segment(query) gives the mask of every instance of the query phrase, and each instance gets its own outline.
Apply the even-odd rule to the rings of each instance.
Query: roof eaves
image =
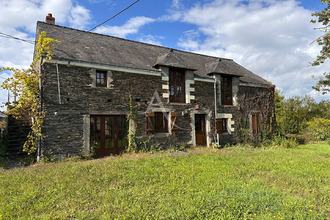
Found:
[[[68,65],[70,65],[70,62],[86,63],[90,64],[106,66],[113,67],[124,68],[133,70],[137,70],[153,72],[157,72],[157,73],[161,72],[160,70],[156,69],[149,69],[137,68],[133,67],[125,66],[114,65],[106,63],[94,62],[87,61],[74,59],[63,58],[54,56],[51,60],[66,61],[68,62]]]

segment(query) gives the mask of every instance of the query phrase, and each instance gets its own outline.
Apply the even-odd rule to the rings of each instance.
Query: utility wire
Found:
[[[138,0],[132,3],[132,4],[128,6],[124,9],[119,12],[110,18],[96,26],[89,30],[87,31],[89,32],[93,30],[102,25],[111,20],[117,16],[131,7],[135,4],[141,0]]]
[[[15,37],[11,35],[0,32],[0,37],[2,37],[12,39],[19,40],[27,43],[34,44],[35,42],[35,41],[23,39],[16,37]]]
[[[141,0],[137,0],[131,4],[116,14],[111,17],[105,21],[92,28],[87,31],[88,32],[89,32],[104,24],[109,21],[116,17],[131,7],[135,4],[139,2]],[[69,40],[70,40],[77,37],[81,35],[83,33],[80,33],[73,37],[68,39]]]
[[[101,23],[87,31],[88,32],[89,32],[104,24],[109,21],[116,17],[131,7],[135,4],[139,2],[141,0],[137,0],[122,10],[105,21]],[[15,37],[11,35],[0,32],[0,37],[11,39],[22,41],[27,43],[34,44],[35,42],[35,41],[23,39],[21,38]],[[77,37],[78,36],[82,34],[79,34],[67,40],[70,40]]]

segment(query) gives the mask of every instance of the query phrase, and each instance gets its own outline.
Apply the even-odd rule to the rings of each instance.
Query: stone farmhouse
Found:
[[[240,130],[245,129],[251,137],[258,138],[264,130],[272,127],[275,108],[274,101],[274,85],[229,59],[210,56],[94,33],[56,25],[50,13],[46,18],[46,22],[38,22],[36,39],[43,30],[50,37],[60,41],[55,47],[52,60],[41,60],[41,107],[46,114],[42,132],[41,152],[51,151],[58,158],[91,153],[100,156],[121,153],[127,145],[128,123],[127,117],[130,111],[130,96],[136,108],[136,136],[143,138],[153,136],[155,141],[161,143],[170,138],[175,144],[189,143],[187,144],[209,146],[216,141],[220,144],[237,143],[241,135]]]

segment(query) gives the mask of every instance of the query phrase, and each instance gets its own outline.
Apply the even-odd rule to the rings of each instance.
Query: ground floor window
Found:
[[[259,136],[260,134],[260,114],[258,113],[252,113],[251,116],[251,126],[252,134],[255,136]]]
[[[220,118],[216,119],[216,132],[219,134],[228,133],[227,123],[227,119],[225,118]]]
[[[147,123],[147,132],[150,133],[161,133],[168,132],[168,113],[166,112],[152,112],[146,114]]]

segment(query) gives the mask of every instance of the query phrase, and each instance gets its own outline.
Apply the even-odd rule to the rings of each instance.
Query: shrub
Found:
[[[293,148],[297,146],[298,146],[296,139],[292,138],[286,138],[282,136],[278,135],[280,136],[275,136],[272,142],[272,145],[275,146],[286,148]]]
[[[8,137],[6,129],[6,121],[2,121],[4,122],[0,122],[0,162],[1,164],[4,160],[7,147],[8,143]]]
[[[305,144],[313,140],[314,138],[310,135],[306,133],[304,134],[288,134],[284,135],[287,136],[285,137],[291,139],[295,139],[298,144]]]
[[[330,121],[329,119],[319,118],[313,118],[313,120],[309,122],[307,122],[308,126],[308,130],[313,137],[318,140],[329,140],[330,138]]]
[[[237,133],[239,133],[238,138],[239,136],[239,143],[246,144],[247,144],[251,143],[251,139],[250,130],[245,128],[239,128],[239,132]]]

